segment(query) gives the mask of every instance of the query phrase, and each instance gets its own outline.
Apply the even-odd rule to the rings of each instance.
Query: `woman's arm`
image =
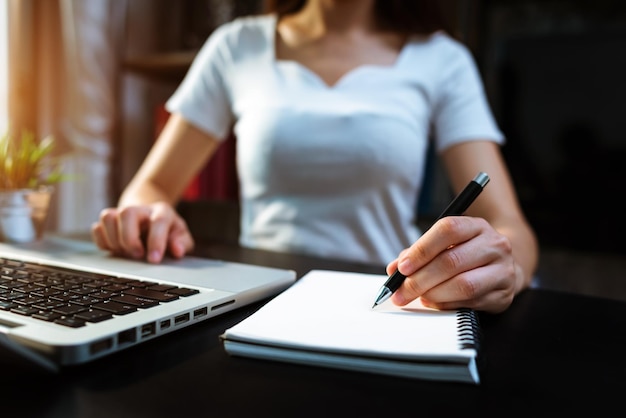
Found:
[[[514,258],[521,268],[523,273],[516,287],[516,293],[530,285],[538,263],[538,244],[535,234],[524,215],[520,206],[516,192],[505,162],[501,154],[499,145],[489,141],[476,141],[456,145],[447,150],[442,156],[450,181],[455,192],[460,191],[477,172],[483,171],[489,174],[490,182],[475,202],[468,210],[466,215],[480,217],[488,221],[494,229],[507,237],[511,241]]]
[[[393,302],[402,305],[420,296],[425,304],[442,309],[468,307],[491,312],[500,312],[508,307],[516,294],[529,286],[538,263],[538,245],[534,232],[523,215],[509,174],[497,144],[489,141],[473,141],[452,146],[441,155],[455,193],[459,191],[480,171],[486,172],[490,177],[489,183],[464,216],[444,218],[435,223],[426,233],[387,267],[388,274],[397,269],[407,277],[401,288],[391,297]]]
[[[193,177],[206,163],[215,152],[220,143],[217,139],[195,127],[177,113],[171,115],[157,140],[144,161],[138,171],[122,193],[118,206],[123,206],[147,204],[158,202],[165,202],[171,205],[176,203]]]
[[[136,174],[122,193],[117,207],[104,209],[101,213],[98,221],[92,227],[92,235],[95,242],[101,249],[107,250],[117,255],[139,259],[144,258],[153,263],[159,263],[167,251],[175,257],[181,257],[193,248],[194,242],[185,222],[176,212],[174,207],[188,183],[214,153],[220,143],[217,139],[193,126],[178,114],[173,114],[169,119],[161,134]]]

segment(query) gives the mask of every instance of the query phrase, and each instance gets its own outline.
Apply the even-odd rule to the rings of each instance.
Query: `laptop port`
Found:
[[[89,347],[90,354],[94,355],[103,352],[112,348],[113,344],[113,340],[112,338],[109,338],[101,340],[91,343]]]
[[[135,328],[134,328],[123,331],[118,334],[118,345],[121,345],[129,343],[134,343],[136,340],[136,332]]]
[[[164,330],[170,327],[171,325],[171,320],[169,319],[165,319],[167,320],[162,320],[160,323],[160,329],[163,330]]]
[[[188,313],[180,315],[179,315],[174,318],[174,324],[177,325],[189,321],[190,317],[190,314]]]
[[[146,324],[142,325],[141,330],[141,338],[145,338],[156,334],[156,322]]]
[[[216,310],[232,304],[236,301],[234,300],[229,300],[229,301],[216,305],[212,307],[211,306],[211,310]]]
[[[208,308],[206,307],[205,307],[198,309],[194,310],[193,315],[194,319],[197,318],[205,316],[208,314]]]

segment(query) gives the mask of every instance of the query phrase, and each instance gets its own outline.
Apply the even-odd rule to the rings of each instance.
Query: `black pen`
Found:
[[[479,172],[472,181],[471,180],[461,193],[457,195],[436,220],[435,222],[442,218],[449,216],[458,216],[463,214],[482,191],[489,181],[489,176],[483,172]],[[372,308],[376,307],[388,299],[401,285],[406,278],[403,274],[396,270],[387,280],[381,288]]]

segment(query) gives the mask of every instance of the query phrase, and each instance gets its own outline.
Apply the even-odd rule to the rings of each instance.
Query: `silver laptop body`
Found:
[[[0,343],[50,368],[84,363],[155,338],[257,301],[276,295],[294,283],[296,276],[294,271],[189,256],[179,260],[167,260],[159,265],[113,257],[99,250],[92,243],[47,236],[41,242],[25,245],[11,245],[0,243],[0,260],[5,266],[0,278]],[[146,286],[133,296],[126,295],[123,290],[118,292],[116,306],[128,306],[128,311],[92,320],[75,327],[67,315],[75,306],[70,299],[64,307],[64,298],[36,301],[45,296],[40,292],[27,299],[17,292],[42,285],[40,277],[48,275],[35,272],[40,266],[66,269],[72,278],[72,286],[65,284],[52,287],[73,298],[78,294],[87,301],[92,291],[82,280],[86,280],[91,286],[100,281],[110,284],[107,289],[117,290],[129,284],[143,282],[138,286]],[[59,299],[62,305],[54,310],[53,319],[32,313],[44,305]],[[176,290],[160,292],[170,296],[174,300],[152,302],[152,289],[170,289]],[[9,273],[17,273],[25,278],[19,282],[8,280]],[[150,306],[135,306],[125,302],[133,298],[141,303],[145,300]],[[86,312],[83,307],[83,317],[102,312],[89,306]],[[99,303],[92,306],[113,306]],[[76,275],[79,270],[85,273]]]

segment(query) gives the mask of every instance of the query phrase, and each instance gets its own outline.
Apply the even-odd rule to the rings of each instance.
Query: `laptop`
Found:
[[[35,243],[15,245],[0,243],[0,344],[50,370],[59,370],[62,366],[83,364],[258,301],[274,296],[295,282],[296,271],[219,260],[187,256],[179,260],[169,259],[157,265],[110,256],[89,242],[49,236]]]

